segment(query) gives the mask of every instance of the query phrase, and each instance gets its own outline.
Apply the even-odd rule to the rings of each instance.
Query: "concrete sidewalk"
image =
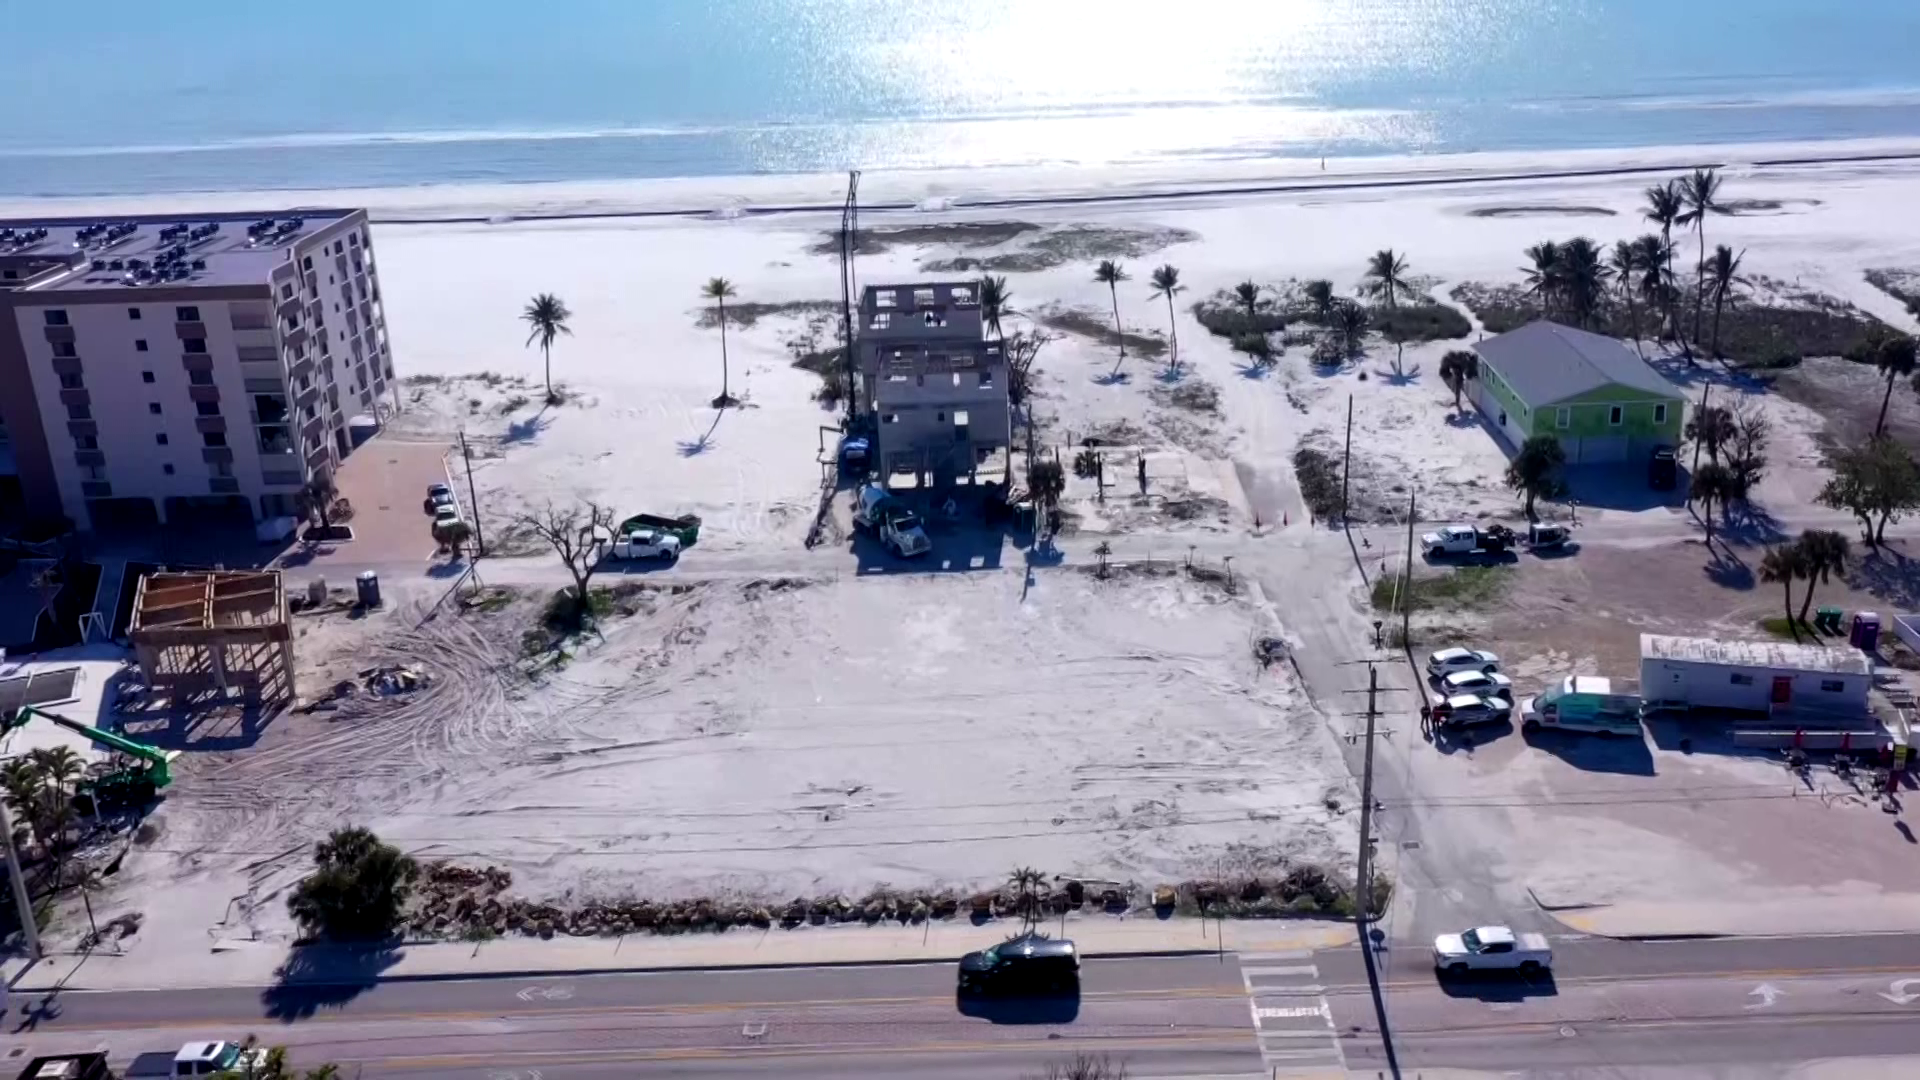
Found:
[[[1000,942],[1018,931],[1019,923],[996,921],[979,925],[957,920],[910,926],[833,926],[613,938],[506,938],[484,943],[459,942],[408,944],[377,951],[321,946],[290,949],[282,944],[239,940],[217,942],[206,952],[188,956],[174,950],[132,948],[124,954],[56,955],[30,967],[17,957],[0,969],[14,991],[117,991],[271,985],[282,982],[315,984],[627,972],[651,970],[891,964],[955,961],[962,953]],[[1353,929],[1345,924],[1286,920],[1227,920],[1095,917],[1066,920],[1065,932],[1087,957],[1300,950],[1338,946],[1353,942]],[[1060,922],[1041,925],[1041,932],[1060,935]]]
[[[1682,902],[1632,901],[1586,906],[1542,906],[1550,916],[1575,931],[1613,938],[1708,937],[1748,937],[1908,933],[1920,926],[1920,895],[1901,893],[1858,895],[1835,893],[1776,900],[1726,900]]]

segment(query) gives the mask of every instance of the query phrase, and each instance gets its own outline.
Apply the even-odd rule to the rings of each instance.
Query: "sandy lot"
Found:
[[[284,927],[278,893],[302,873],[309,837],[341,820],[363,821],[418,855],[506,864],[527,895],[597,897],[728,893],[771,900],[892,886],[963,888],[996,881],[1017,863],[1090,878],[1154,883],[1216,872],[1236,859],[1348,859],[1354,834],[1349,782],[1333,741],[1285,665],[1261,670],[1250,651],[1256,616],[1246,600],[1178,575],[1100,581],[1076,571],[1046,576],[1024,592],[1020,574],[992,573],[713,585],[634,592],[601,643],[532,686],[512,676],[523,609],[440,617],[416,631],[402,614],[311,628],[301,641],[308,655],[330,647],[337,671],[386,655],[429,662],[439,682],[410,699],[274,721],[255,747],[200,756],[159,815],[165,836],[129,868],[148,882],[193,877],[243,899],[249,925],[270,933]]]

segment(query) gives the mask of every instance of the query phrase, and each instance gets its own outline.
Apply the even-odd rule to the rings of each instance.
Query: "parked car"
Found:
[[[1489,651],[1454,647],[1439,650],[1430,654],[1427,664],[1428,675],[1435,677],[1442,677],[1457,672],[1470,670],[1490,673],[1498,670],[1499,656]]]
[[[1678,467],[1674,448],[1662,446],[1652,450],[1649,461],[1649,485],[1651,489],[1659,491],[1672,491],[1677,485]]]
[[[1077,992],[1079,983],[1079,958],[1073,942],[1028,934],[986,949],[968,953],[959,961],[958,992],[963,995],[1023,995]]]
[[[426,512],[437,514],[442,507],[457,507],[456,499],[448,485],[443,483],[436,483],[429,485],[423,507]]]
[[[177,1078],[207,1076],[222,1073],[242,1073],[264,1069],[269,1052],[264,1048],[244,1049],[238,1044],[226,1041],[212,1042],[194,1042],[183,1045],[174,1058],[173,1076]]]
[[[1431,715],[1435,724],[1447,728],[1464,727],[1504,722],[1510,719],[1513,707],[1511,700],[1474,694],[1460,694],[1447,697],[1432,708]]]
[[[1571,538],[1570,530],[1563,526],[1530,523],[1526,543],[1529,548],[1536,551],[1550,551],[1559,549],[1565,546]]]
[[[74,1053],[33,1058],[19,1075],[19,1080],[116,1080],[109,1066],[107,1054],[100,1052]]]
[[[1536,933],[1517,934],[1509,928],[1502,926],[1484,926],[1453,934],[1441,934],[1434,939],[1433,956],[1436,969],[1450,975],[1463,975],[1472,971],[1491,970],[1515,970],[1527,975],[1543,973],[1552,967],[1552,951],[1544,936]]]
[[[651,529],[636,529],[614,540],[611,550],[613,557],[620,560],[653,559],[672,561],[677,559],[682,549],[679,539],[671,534]]]
[[[457,507],[449,504],[438,506],[434,509],[434,523],[435,528],[461,521],[462,518]]]
[[[1476,695],[1505,698],[1511,704],[1513,691],[1511,679],[1497,671],[1469,670],[1455,671],[1441,679],[1441,688],[1445,696],[1450,697],[1458,695]]]
[[[931,550],[931,542],[917,516],[910,513],[903,513],[889,516],[882,520],[879,529],[880,540],[897,556],[910,557],[925,554]]]

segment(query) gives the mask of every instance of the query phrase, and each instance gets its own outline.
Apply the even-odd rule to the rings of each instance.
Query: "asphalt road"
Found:
[[[1388,1021],[1398,1063],[1406,1076],[1424,1069],[1553,1069],[1598,1076],[1643,1067],[1745,1067],[1760,1075],[1784,1075],[1808,1061],[1849,1056],[1920,1055],[1920,935],[1621,942],[1605,939],[1557,940],[1553,976],[1532,982],[1512,976],[1441,981],[1418,946],[1390,946],[1384,970]],[[1354,1070],[1384,1069],[1388,1062],[1359,952],[1348,949],[1319,953],[1315,959],[1347,1064]]]
[[[1022,1077],[1081,1050],[1126,1058],[1136,1076],[1257,1076],[1262,1071],[1247,994],[1232,956],[1087,961],[1078,1000],[959,1007],[950,964],[842,968],[379,983],[363,987],[71,993],[57,996],[23,1024],[17,1011],[8,1021],[9,1043],[24,1038],[36,1053],[105,1047],[118,1062],[194,1039],[258,1034],[264,1042],[288,1045],[297,1064],[333,1061],[364,1077],[485,1077],[505,1080],[774,1074],[783,1077]]]

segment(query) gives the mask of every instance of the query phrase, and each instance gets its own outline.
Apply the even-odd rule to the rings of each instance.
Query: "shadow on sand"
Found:
[[[1522,738],[1530,746],[1559,758],[1572,766],[1586,771],[1645,776],[1656,775],[1652,754],[1645,738],[1637,735],[1620,736],[1552,730],[1522,730]]]

